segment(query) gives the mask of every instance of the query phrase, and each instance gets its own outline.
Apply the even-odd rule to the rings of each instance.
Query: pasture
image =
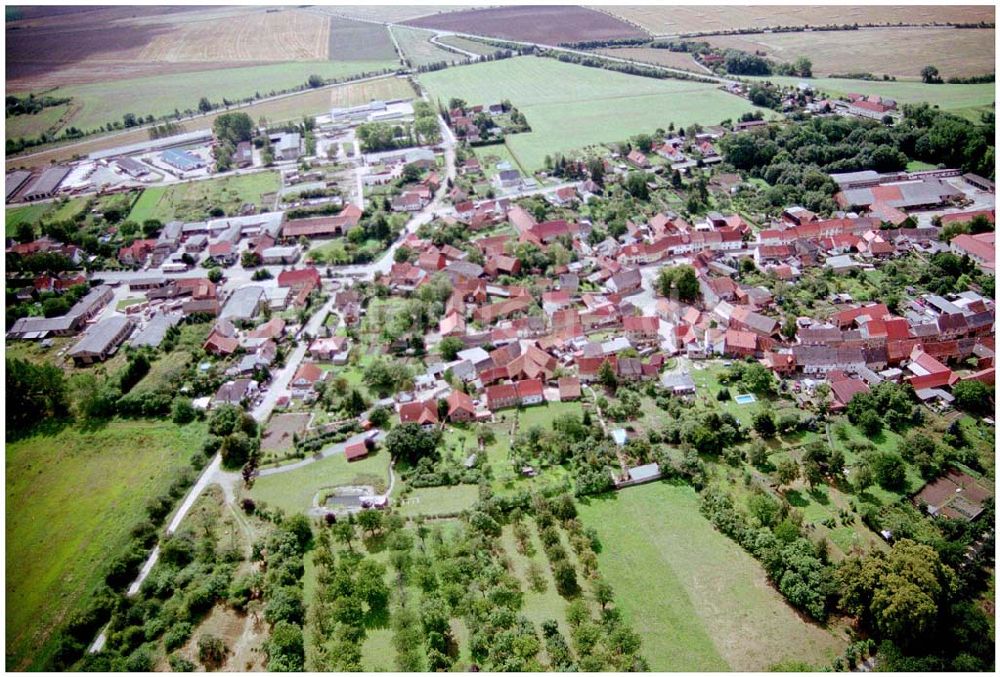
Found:
[[[662,80],[622,74],[538,57],[520,57],[427,73],[419,76],[432,99],[458,97],[470,102],[488,102],[507,97],[526,117],[533,132],[509,136],[507,146],[524,168],[533,171],[543,167],[546,155],[565,153],[593,144],[621,141],[632,135],[667,127],[671,122],[680,127],[694,123],[715,124],[755,109],[748,101],[725,93],[711,84],[667,79]]]
[[[244,204],[251,203],[266,209],[271,206],[263,203],[263,195],[276,193],[281,183],[277,171],[267,171],[165,186],[146,188],[134,205],[128,216],[130,220],[141,223],[148,219],[157,219],[165,223],[171,220],[197,220],[207,218],[210,208],[220,207],[228,214],[233,214]]]
[[[36,137],[50,130],[61,128],[64,119],[70,113],[70,107],[67,103],[59,106],[46,107],[36,114],[6,117],[6,138],[29,138]]]
[[[633,23],[655,35],[668,35],[698,32],[708,33],[743,28],[760,28],[782,26],[817,26],[839,24],[898,24],[925,24],[955,22],[995,22],[995,12],[991,6],[891,6],[867,5],[845,6],[789,5],[697,6],[616,5],[600,8],[604,11]]]
[[[836,78],[816,78],[809,81],[813,88],[829,96],[838,97],[846,97],[847,93],[854,92],[868,95],[873,94],[893,99],[900,104],[913,104],[926,102],[967,118],[975,122],[980,122],[979,113],[993,108],[995,101],[995,83],[967,85],[943,84],[931,85],[920,82],[906,81],[887,82],[881,81],[852,80]],[[773,76],[764,78],[749,78],[767,80],[784,85],[795,85],[802,81],[800,78]]]
[[[413,26],[553,45],[578,41],[611,39],[644,36],[642,30],[607,13],[576,6],[511,6],[447,12],[409,20],[403,23]]]
[[[255,482],[250,494],[256,502],[262,502],[273,508],[279,508],[290,514],[306,512],[312,505],[314,497],[320,490],[331,487],[355,484],[368,484],[384,489],[388,481],[389,454],[383,450],[369,457],[349,463],[342,453],[331,456],[291,471],[259,477]]]
[[[578,508],[584,525],[597,530],[603,548],[598,556],[601,571],[614,589],[617,605],[642,638],[643,652],[653,671],[763,671],[782,660],[800,660],[821,669],[842,652],[846,642],[826,629],[803,620],[770,585],[761,566],[735,543],[718,532],[699,512],[697,497],[692,487],[653,483],[592,499]]]
[[[456,485],[413,489],[404,497],[393,497],[394,508],[402,515],[407,517],[444,515],[458,513],[472,507],[479,498],[479,493],[477,485]]]
[[[776,61],[793,62],[801,56],[812,60],[814,74],[819,75],[871,72],[877,75],[887,74],[899,77],[919,79],[921,69],[927,65],[937,66],[943,78],[975,76],[993,72],[995,68],[995,31],[991,29],[890,28],[849,31],[797,32],[732,36],[713,36],[705,39],[713,46],[762,53]]]
[[[399,45],[401,50],[413,67],[417,67],[442,61],[453,62],[464,61],[466,57],[446,50],[430,42],[430,38],[434,36],[434,32],[420,29],[397,25],[390,28]]]
[[[67,426],[7,444],[6,451],[6,593],[7,597],[6,618],[7,670],[22,670],[42,666],[54,647],[49,643],[53,630],[89,601],[101,584],[108,561],[128,542],[130,529],[145,517],[144,506],[149,498],[165,492],[177,470],[187,466],[192,453],[201,446],[206,426],[196,423],[180,428],[169,422],[117,420],[104,427],[87,431]]]
[[[396,60],[398,56],[390,36],[385,26],[372,23],[355,21],[331,16],[328,20],[328,46],[327,57],[332,61],[365,61]],[[323,23],[313,15],[311,20],[317,23]]]

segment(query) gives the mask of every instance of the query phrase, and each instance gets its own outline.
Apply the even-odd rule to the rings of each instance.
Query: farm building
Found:
[[[125,316],[115,315],[94,325],[84,336],[68,353],[77,365],[85,365],[106,360],[129,335],[135,326],[134,320]]]
[[[121,171],[134,178],[139,178],[149,174],[150,170],[148,166],[141,162],[132,158],[126,157],[116,159],[115,163]]]
[[[249,321],[256,317],[264,305],[264,289],[259,286],[246,286],[236,290],[229,299],[222,310],[221,318],[233,321]]]
[[[162,342],[170,328],[179,324],[183,317],[181,313],[159,313],[151,319],[147,325],[134,336],[130,342],[130,345],[137,348],[146,346],[155,348],[159,346]]]
[[[300,151],[301,136],[297,133],[287,133],[280,136],[274,146],[274,153],[276,158],[283,160],[294,160],[298,158]]]
[[[181,171],[191,171],[205,166],[206,164],[204,160],[190,152],[178,149],[168,149],[161,154],[161,160],[167,164]]]
[[[54,196],[59,186],[70,172],[70,167],[63,167],[57,166],[45,170],[22,194],[23,199],[27,201],[31,201],[49,198]]]
[[[31,176],[30,172],[22,170],[18,170],[7,174],[5,178],[5,202],[9,202],[14,195],[27,183]]]

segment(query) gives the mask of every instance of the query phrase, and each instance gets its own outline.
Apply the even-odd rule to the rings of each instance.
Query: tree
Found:
[[[668,297],[676,296],[678,300],[690,303],[696,301],[699,291],[699,284],[693,267],[689,265],[677,265],[679,266],[665,267],[661,268],[656,283],[657,289],[661,295]]]
[[[801,56],[794,63],[794,67],[799,77],[812,78],[812,62],[807,57]]]
[[[197,416],[197,412],[193,406],[190,399],[179,397],[173,401],[171,412],[171,417],[173,422],[178,425],[184,425],[194,420]]]
[[[980,381],[968,380],[962,380],[955,384],[952,388],[956,406],[971,413],[979,415],[987,415],[993,410],[992,399],[993,394],[988,386]]]
[[[311,74],[307,80],[307,85],[311,88],[317,88],[321,87],[324,83],[324,79],[320,76],[315,74]]]
[[[927,65],[921,71],[921,76],[924,83],[931,84],[937,84],[942,82],[937,68],[932,65]]]
[[[436,459],[438,454],[437,449],[441,434],[437,429],[426,430],[417,423],[409,422],[400,425],[392,429],[386,437],[385,443],[386,447],[393,459],[401,460],[410,465],[415,465],[423,458]]]
[[[648,200],[649,196],[649,191],[647,183],[648,177],[644,172],[634,171],[628,174],[625,180],[624,185],[625,189],[636,199],[644,201]]]
[[[776,471],[776,475],[778,480],[779,486],[787,486],[794,482],[799,477],[799,466],[797,462],[791,459],[786,459],[778,464]]]
[[[267,666],[268,672],[301,672],[305,666],[304,642],[301,628],[297,625],[286,621],[281,621],[275,624],[264,647],[269,659]]]
[[[372,536],[383,528],[383,516],[381,511],[374,509],[368,509],[357,512],[357,521],[360,528],[368,533]]]
[[[748,459],[751,464],[759,469],[765,467],[768,463],[768,450],[766,444],[761,440],[754,440],[750,447]]]
[[[756,432],[763,438],[771,438],[776,434],[777,429],[773,415],[770,411],[762,410],[755,415],[753,421],[753,426]]]
[[[227,648],[222,639],[210,634],[205,634],[199,637],[197,644],[198,648],[198,657],[200,662],[207,667],[217,667],[223,662],[227,653]]]
[[[8,404],[6,408],[6,422],[8,431],[24,432],[43,420],[50,418],[60,418],[68,414],[68,402],[65,377],[62,370],[51,364],[35,364],[26,360],[7,357],[5,361],[6,371],[6,396]]]
[[[567,559],[557,560],[553,566],[553,576],[555,580],[556,588],[560,595],[566,597],[570,597],[579,592],[579,586],[577,581],[575,568]]]
[[[465,345],[463,341],[456,337],[445,337],[439,344],[438,349],[443,359],[449,362],[454,361],[457,357],[458,352],[465,349]]]
[[[300,589],[292,586],[281,586],[272,592],[269,600],[264,610],[264,618],[273,625],[283,621],[301,625],[304,619],[304,608]]]
[[[353,552],[352,542],[355,536],[354,525],[347,521],[338,521],[333,527],[333,533],[337,540],[347,546],[349,551]]]
[[[803,465],[803,476],[810,487],[814,487],[817,485],[822,483],[823,477],[822,467],[814,460],[808,460]]]
[[[601,577],[594,585],[594,592],[596,601],[601,605],[602,611],[610,604],[614,601],[614,594],[612,586],[605,580]]]
[[[21,222],[16,226],[15,233],[15,239],[20,243],[27,243],[33,241],[35,238],[35,229],[34,224],[27,222]]]
[[[218,267],[213,267],[208,271],[207,276],[211,282],[216,283],[220,282],[223,276],[222,270]]]
[[[887,555],[876,550],[864,559],[850,558],[844,561],[837,571],[837,578],[841,592],[840,607],[872,624],[888,638],[904,646],[911,646],[934,631],[938,617],[940,603],[945,601],[955,573],[941,562],[939,555],[932,547],[906,539],[899,539]]]
[[[605,388],[612,391],[617,388],[618,382],[616,373],[614,368],[609,360],[604,360],[601,365],[598,372],[598,382],[602,384]]]
[[[895,491],[904,489],[906,484],[905,464],[902,458],[896,452],[881,452],[874,454],[870,457],[870,462],[875,479],[882,488]]]
[[[207,97],[201,97],[198,104],[198,108],[201,113],[206,113],[210,112],[213,108],[211,103]]]

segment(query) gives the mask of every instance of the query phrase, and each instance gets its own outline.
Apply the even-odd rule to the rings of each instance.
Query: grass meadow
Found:
[[[269,506],[280,508],[288,514],[303,513],[311,507],[315,496],[322,488],[354,484],[380,484],[384,486],[388,481],[388,470],[389,456],[387,452],[381,451],[366,458],[349,463],[343,454],[337,454],[291,471],[260,477],[255,482],[250,494],[256,501],[265,503]]]
[[[280,179],[276,170],[184,183],[175,185],[146,188],[135,203],[127,218],[138,223],[151,219],[158,219],[165,223],[176,219],[192,221],[207,218],[209,209],[220,206],[228,214],[233,214],[242,204],[253,203],[265,210],[270,206],[263,203],[263,195],[276,193],[280,186]]]
[[[404,54],[414,67],[417,67],[432,63],[444,61],[448,62],[465,60],[465,56],[443,49],[428,40],[434,36],[434,32],[426,30],[395,25],[390,29]]]
[[[711,84],[667,79],[662,80],[622,74],[538,57],[520,57],[426,73],[419,76],[432,99],[462,98],[471,104],[491,103],[507,97],[526,117],[532,132],[509,136],[507,146],[523,167],[531,171],[543,168],[546,155],[564,153],[593,144],[622,141],[632,135],[667,127],[671,121],[681,127],[694,123],[715,124],[754,109],[746,100],[725,93]]]
[[[828,630],[803,620],[767,581],[763,569],[749,554],[716,530],[699,512],[697,496],[691,487],[657,483],[631,488],[586,502],[579,507],[584,524],[597,530],[603,548],[598,556],[601,571],[613,587],[618,606],[643,640],[643,653],[653,671],[763,671],[783,660],[798,660],[822,668],[844,649],[845,641]]]
[[[128,542],[130,529],[145,516],[144,505],[149,498],[165,492],[177,470],[188,465],[191,454],[201,446],[206,426],[196,423],[180,428],[169,422],[116,420],[101,429],[89,430],[67,427],[12,442],[6,445],[6,637],[8,670],[38,669],[52,650],[51,632],[87,602],[103,582],[103,573],[110,559]]]

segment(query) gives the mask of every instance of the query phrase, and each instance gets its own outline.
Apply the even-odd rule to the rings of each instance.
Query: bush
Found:
[[[214,667],[219,665],[224,661],[228,650],[221,638],[206,634],[200,637],[197,643],[199,660],[203,665]]]
[[[178,425],[184,425],[194,420],[197,416],[197,412],[188,398],[176,398],[173,402],[171,412],[171,417],[173,422]]]

